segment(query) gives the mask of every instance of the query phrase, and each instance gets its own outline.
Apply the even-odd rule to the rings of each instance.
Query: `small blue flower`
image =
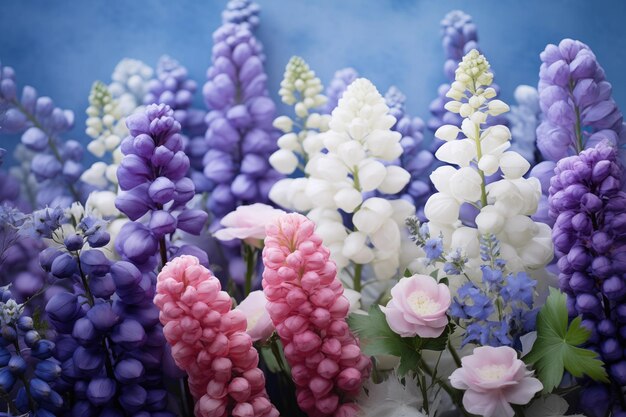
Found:
[[[432,262],[438,259],[442,255],[443,251],[443,239],[440,237],[436,238],[431,238],[427,239],[423,247],[424,250],[428,259]]]
[[[538,282],[532,279],[524,272],[520,272],[516,274],[509,274],[507,277],[506,284],[503,288],[502,293],[502,297],[505,302],[520,300],[529,307],[532,307],[533,303],[533,299],[534,289]]]
[[[481,266],[482,274],[482,282],[487,285],[488,289],[491,290],[497,289],[503,282],[503,274],[501,270],[491,268],[488,264]]]
[[[464,313],[454,314],[451,310],[451,314],[456,317],[463,318],[471,318],[477,320],[486,320],[494,311],[494,307],[491,299],[472,283],[465,284],[458,290],[458,294],[461,299],[461,303],[455,297],[454,302],[458,304],[459,308]]]
[[[29,219],[24,226],[23,233],[40,238],[52,238],[53,232],[59,228],[65,216],[62,209],[58,207],[52,208],[47,207],[33,212]]]

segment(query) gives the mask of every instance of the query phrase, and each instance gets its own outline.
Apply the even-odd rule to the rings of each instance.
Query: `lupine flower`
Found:
[[[444,73],[449,83],[440,85],[438,89],[438,97],[431,102],[430,109],[432,116],[427,125],[430,130],[434,132],[440,127],[445,124],[460,126],[463,119],[456,113],[448,110],[445,106],[450,99],[447,93],[450,89],[450,84],[455,81],[455,71],[464,56],[473,49],[479,50],[476,24],[472,22],[472,17],[460,10],[453,10],[447,14],[441,22],[442,44],[446,60],[444,64]],[[506,120],[496,115],[489,115],[487,125],[506,124]],[[432,145],[436,148],[442,144],[438,141],[434,141]],[[495,84],[491,87],[498,91],[498,87]]]
[[[279,149],[272,154],[269,159],[270,164],[278,171],[287,175],[293,174],[296,170],[303,171],[308,161],[323,150],[323,142],[319,133],[328,130],[329,115],[319,114],[319,108],[326,103],[326,97],[321,94],[323,87],[319,79],[302,58],[293,56],[286,67],[283,80],[279,92],[282,102],[294,108],[295,116],[294,120],[287,116],[280,116],[274,120],[274,126],[284,133],[277,141]],[[270,198],[282,207],[299,210],[306,210],[310,205],[306,198],[304,190],[307,182],[299,178],[285,178],[276,182],[270,191]]]
[[[475,348],[473,354],[462,358],[462,367],[453,372],[449,378],[453,387],[464,390],[463,405],[468,412],[486,417],[512,417],[516,414],[510,404],[524,405],[530,402],[536,393],[542,390],[543,386],[540,381],[532,376],[532,372],[527,370],[523,361],[517,358],[517,353],[514,349],[505,346],[497,347],[485,347]]]
[[[277,417],[278,413],[267,397],[264,374],[258,367],[258,353],[252,345],[252,338],[246,333],[246,316],[239,310],[231,310],[231,297],[221,287],[219,280],[207,269],[198,263],[198,259],[191,256],[181,256],[169,262],[159,274],[154,302],[160,309],[160,319],[164,327],[164,334],[172,349],[172,354],[177,365],[188,373],[190,390],[196,401],[195,414],[204,417]]]
[[[622,347],[626,342],[625,335],[618,330],[625,318],[626,288],[622,277],[626,268],[623,259],[623,243],[626,230],[624,223],[626,216],[626,195],[621,189],[622,168],[617,158],[617,149],[608,141],[585,150],[578,155],[565,158],[558,162],[550,188],[550,215],[556,220],[552,235],[559,268],[559,285],[568,296],[568,308],[572,316],[582,315],[584,325],[593,332],[588,346],[599,353],[615,386],[626,387],[626,357]],[[592,401],[583,401],[583,410],[591,415],[596,415]],[[604,410],[612,401],[604,401]]]
[[[208,207],[215,217],[215,222],[241,204],[248,204],[257,202],[268,203],[267,195],[271,186],[280,175],[268,166],[268,158],[275,148],[272,124],[275,107],[266,90],[267,77],[263,70],[260,44],[245,25],[226,23],[214,33],[213,65],[207,72],[209,80],[203,88],[204,101],[211,110],[207,115],[206,120],[208,127],[206,139],[210,149],[204,158],[204,173],[213,185],[208,203]]]
[[[147,262],[156,252],[154,242],[158,242],[162,248],[161,257],[167,258],[163,252],[166,248],[165,236],[179,229],[192,234],[199,234],[208,216],[203,210],[185,208],[195,193],[193,182],[185,176],[189,168],[189,160],[182,148],[181,126],[173,117],[173,112],[168,105],[149,105],[144,112],[129,116],[126,121],[130,134],[122,143],[122,152],[124,157],[117,172],[120,189],[124,192],[119,194],[116,200],[116,207],[134,222],[123,225],[115,248],[123,257],[139,262]],[[136,221],[147,213],[151,213],[145,225]]]
[[[256,29],[260,23],[259,19],[260,7],[254,2],[250,0],[229,0],[224,11],[222,13],[222,19],[224,23],[230,23],[247,25],[252,30]]]
[[[153,69],[141,61],[133,59],[123,58],[116,66],[112,74],[112,83],[108,86],[113,98],[117,101],[122,113],[126,116],[131,114],[143,103],[143,99],[148,91],[149,83],[153,76]]]
[[[325,95],[327,97],[327,101],[325,109],[325,113],[330,114],[338,105],[339,101],[347,87],[359,78],[359,73],[354,69],[349,67],[336,71],[333,78],[326,88]]]
[[[548,214],[549,181],[554,174],[555,163],[567,156],[579,153],[603,140],[608,140],[617,146],[625,140],[626,134],[621,113],[612,97],[612,88],[591,49],[582,42],[564,38],[558,45],[549,44],[540,55],[542,62],[538,89],[541,109],[544,117],[536,132],[538,149],[546,160],[532,169],[531,175],[539,178],[542,184],[542,199],[539,212],[534,216],[537,220],[552,224],[552,220]]]
[[[290,365],[299,407],[310,416],[356,416],[359,410],[352,401],[359,392],[363,382],[369,375],[370,361],[360,350],[358,342],[351,333],[345,320],[349,307],[349,302],[343,295],[343,286],[337,278],[336,266],[330,259],[329,250],[322,245],[322,239],[314,233],[314,223],[298,213],[281,215],[275,223],[268,226],[263,253],[264,270],[263,275],[263,288],[268,301],[267,309],[284,346],[285,357]]]
[[[252,341],[265,340],[271,336],[275,329],[267,311],[267,299],[263,291],[257,290],[258,291],[253,291],[243,300],[237,305],[236,309],[241,311],[245,314],[247,321],[247,327],[246,331],[250,336]]]
[[[81,163],[84,148],[74,140],[61,141],[59,135],[69,130],[73,126],[74,116],[71,111],[57,108],[49,97],[38,97],[36,90],[30,86],[24,86],[20,100],[17,96],[17,87],[13,68],[0,66],[0,106],[2,113],[0,120],[0,129],[4,132],[20,132],[22,144],[35,153],[29,168],[38,183],[36,203],[39,207],[50,206],[68,207],[72,201],[81,201],[88,190],[79,179],[83,170]]]
[[[397,88],[392,86],[385,95],[385,101],[390,110],[390,114],[396,118],[396,122],[391,129],[398,132],[403,136],[400,142],[403,148],[403,152],[398,161],[394,162],[410,173],[411,179],[405,188],[400,194],[400,198],[406,199],[416,207],[419,216],[423,218],[423,206],[432,190],[430,182],[426,177],[427,173],[431,170],[434,157],[430,151],[423,148],[423,140],[424,122],[418,117],[411,117],[406,113],[405,104],[406,97]]]
[[[167,394],[163,386],[164,341],[158,319],[158,311],[152,302],[155,276],[153,272],[142,272],[129,262],[111,262],[101,250],[92,247],[106,245],[108,235],[99,219],[87,216],[80,217],[80,210],[74,210],[72,222],[78,226],[58,227],[49,234],[58,245],[44,249],[39,258],[41,267],[55,279],[65,279],[72,283],[73,291],[62,291],[51,297],[45,308],[49,321],[57,334],[57,354],[61,367],[60,386],[75,393],[70,406],[74,415],[85,415],[127,412],[131,413],[146,412],[164,413],[167,417]]]
[[[484,128],[488,115],[499,115],[509,110],[508,106],[500,100],[494,100],[496,93],[491,86],[493,77],[486,59],[473,49],[463,59],[456,72],[456,79],[447,95],[453,99],[445,105],[449,110],[460,114],[464,119],[460,128],[454,125],[444,125],[437,129],[435,136],[446,141],[437,151],[435,155],[441,161],[456,165],[459,169],[449,166],[438,167],[431,175],[431,179],[438,192],[430,196],[425,206],[425,215],[429,222],[430,234],[435,237],[441,234],[446,251],[460,248],[476,267],[479,263],[480,246],[479,235],[494,234],[500,244],[501,254],[510,272],[522,271],[526,268],[537,269],[544,267],[552,258],[552,241],[548,238],[551,229],[545,224],[534,222],[528,217],[536,212],[541,193],[538,179],[522,177],[531,166],[520,154],[508,150],[511,134],[507,127],[499,125]],[[461,205],[473,205],[481,210],[475,218],[476,228],[460,224]],[[498,172],[502,173],[501,179],[487,184],[486,177]],[[460,132],[464,138],[456,140]]]
[[[438,284],[434,278],[426,275],[413,275],[412,277],[402,278],[391,290],[391,300],[386,306],[381,308],[391,329],[403,337],[411,337],[418,336],[424,338],[435,338],[440,336],[448,324],[446,313],[451,304],[451,298],[448,286],[442,283]]]
[[[340,269],[345,268],[351,262],[360,265],[371,265],[377,278],[388,279],[401,267],[400,252],[403,240],[397,220],[413,214],[414,208],[407,200],[389,200],[379,197],[367,197],[374,191],[391,195],[399,193],[410,180],[410,174],[398,165],[384,165],[402,156],[403,149],[400,144],[401,134],[390,129],[396,119],[388,113],[388,108],[372,83],[365,79],[359,79],[348,87],[332,116],[329,130],[319,135],[328,153],[320,153],[308,162],[305,171],[309,175],[306,179],[305,193],[312,205],[308,216],[318,224],[320,234],[331,251],[332,257]],[[348,214],[353,230],[346,230],[339,209]],[[360,291],[358,277],[355,281],[355,290]],[[362,113],[364,108],[373,109],[369,114]]]

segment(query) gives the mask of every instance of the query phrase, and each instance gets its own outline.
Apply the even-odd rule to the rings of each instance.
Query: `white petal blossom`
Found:
[[[431,235],[443,234],[444,246],[447,251],[461,249],[474,265],[480,264],[479,240],[481,235],[492,234],[500,241],[501,254],[511,272],[539,270],[550,262],[553,251],[549,227],[544,224],[535,222],[529,217],[536,212],[541,195],[541,188],[537,179],[524,177],[530,167],[529,162],[520,154],[510,149],[511,131],[505,126],[500,125],[485,127],[487,115],[498,115],[509,111],[509,106],[496,98],[495,90],[490,87],[493,77],[486,59],[477,50],[471,50],[463,59],[455,73],[456,79],[447,95],[452,99],[446,108],[464,117],[460,130],[452,126],[442,126],[435,135],[446,142],[437,150],[436,157],[440,160],[459,167],[440,167],[431,174],[431,179],[438,191],[430,197],[425,206],[425,215],[428,219]],[[472,204],[480,211],[475,220],[476,228],[463,225],[459,219],[460,204]],[[488,184],[485,177],[501,172],[501,177]]]

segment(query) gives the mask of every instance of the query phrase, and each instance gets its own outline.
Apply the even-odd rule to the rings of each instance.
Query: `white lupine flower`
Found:
[[[436,157],[440,160],[460,167],[440,167],[431,174],[431,180],[439,192],[432,195],[426,203],[424,212],[429,221],[430,235],[442,234],[446,251],[460,249],[470,259],[469,268],[480,264],[479,236],[492,233],[500,242],[502,258],[507,262],[507,269],[512,272],[537,270],[544,267],[551,259],[553,251],[549,227],[541,223],[536,223],[529,217],[536,212],[541,195],[541,189],[537,178],[523,178],[530,167],[528,161],[517,152],[510,150],[511,133],[506,126],[498,125],[490,127],[484,126],[488,115],[498,115],[510,110],[507,104],[495,98],[495,91],[490,86],[493,76],[489,71],[489,62],[477,51],[472,49],[463,59],[455,72],[456,80],[447,96],[452,99],[446,107],[464,117],[460,130],[452,126],[443,126],[437,132],[438,137],[447,141],[437,150]],[[475,219],[476,229],[465,225],[459,221],[460,205],[464,203],[468,203],[481,210]],[[487,185],[484,177],[502,171],[502,178]]]
[[[294,107],[296,121],[285,115],[275,118],[274,125],[284,133],[277,141],[279,148],[269,159],[270,164],[278,171],[287,175],[291,174],[299,168],[303,170],[308,161],[323,149],[322,141],[315,141],[311,138],[328,129],[328,115],[321,115],[315,111],[324,105],[328,99],[322,94],[323,88],[320,80],[302,58],[294,56],[290,60],[286,67],[279,94],[283,103]],[[289,195],[284,195],[280,204],[285,208],[294,209],[294,204]]]
[[[153,77],[154,72],[153,69],[141,61],[135,59],[123,58],[116,66],[112,74],[112,83],[108,86],[113,98],[118,100],[121,110],[124,115],[129,115],[138,107],[143,104],[143,99],[149,88],[149,82]]]
[[[415,213],[414,206],[405,201],[389,201],[380,197],[365,198],[366,193],[395,194],[401,191],[410,180],[410,174],[401,167],[387,164],[400,156],[403,149],[400,144],[401,134],[391,131],[396,119],[391,116],[383,98],[369,80],[358,79],[348,87],[333,112],[329,124],[329,130],[318,134],[310,131],[304,140],[300,142],[307,157],[304,172],[307,177],[299,179],[304,185],[295,186],[296,180],[285,179],[276,183],[270,193],[270,198],[279,204],[305,211],[310,209],[309,216],[317,225],[317,230],[341,271],[351,263],[361,271],[365,265],[380,279],[389,279],[409,263],[401,263],[400,254],[405,252],[403,245],[415,247],[405,235],[403,226],[405,219]],[[297,90],[296,84],[286,77],[280,93],[284,100],[293,102],[291,91]],[[343,219],[338,210],[351,216],[352,230],[346,229]],[[291,136],[283,140],[282,148],[293,147]],[[337,217],[320,215],[333,210]],[[294,131],[285,135],[295,135]]]

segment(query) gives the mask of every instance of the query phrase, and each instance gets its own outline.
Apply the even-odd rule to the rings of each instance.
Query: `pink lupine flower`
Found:
[[[392,299],[386,306],[381,308],[391,329],[402,337],[413,337],[417,335],[424,338],[435,338],[440,336],[448,324],[446,313],[451,303],[451,296],[448,286],[442,283],[438,284],[436,280],[430,276],[417,274],[410,277],[402,278],[391,290]]]
[[[266,308],[267,300],[263,291],[258,290],[256,291],[252,291],[236,308],[244,313],[247,319],[247,332],[251,337],[253,341],[265,340],[271,336],[274,331],[274,326],[270,318]]]
[[[225,217],[221,219],[220,224],[225,227],[215,232],[214,235],[217,239],[225,241],[237,239],[243,240],[251,246],[260,247],[265,235],[266,226],[272,222],[279,216],[285,213],[284,211],[261,203],[256,203],[250,205],[240,206],[234,211],[228,213]]]
[[[542,383],[532,376],[532,372],[527,370],[523,361],[518,359],[516,351],[507,346],[495,347],[485,346],[474,349],[473,354],[462,358],[462,367],[454,371],[449,378],[453,387],[464,390],[463,405],[468,412],[486,417],[513,417],[515,413],[510,404],[526,405],[537,392],[543,389]]]
[[[263,253],[264,270],[263,277],[263,288],[268,301],[267,309],[283,344],[285,356],[291,368],[299,406],[311,417],[350,417],[358,415],[358,409],[353,400],[360,390],[363,382],[369,375],[371,360],[361,352],[358,342],[350,331],[345,319],[350,306],[347,298],[343,296],[343,286],[336,276],[336,264],[329,259],[329,250],[322,245],[322,239],[314,233],[314,223],[300,214],[284,214],[268,226]]]
[[[171,345],[171,353],[177,365],[188,373],[190,390],[196,401],[195,414],[200,417],[276,417],[280,414],[269,401],[265,388],[264,374],[258,367],[258,354],[246,329],[246,317],[240,310],[231,310],[232,304],[230,296],[221,289],[220,281],[193,256],[180,256],[167,263],[158,277],[154,302],[160,309],[160,319],[167,342]]]

